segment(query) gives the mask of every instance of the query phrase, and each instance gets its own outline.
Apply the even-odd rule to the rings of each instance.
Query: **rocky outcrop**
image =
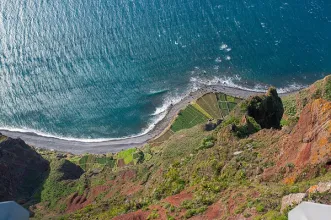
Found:
[[[331,190],[331,182],[321,182],[316,185],[311,186],[307,191],[307,193],[311,194],[316,193],[323,193],[327,192]]]
[[[294,194],[290,194],[286,196],[285,195],[282,199],[281,206],[281,212],[283,212],[287,207],[301,203],[306,196],[306,193],[298,193]]]
[[[248,103],[247,110],[247,114],[255,119],[255,120],[261,127],[262,128],[280,128],[280,122],[282,118],[284,111],[283,105],[281,100],[275,88],[271,87],[266,94],[267,95],[257,96],[252,97],[247,101]]]
[[[73,163],[67,160],[62,159],[64,160],[59,168],[59,172],[62,173],[62,177],[58,180],[72,180],[79,179],[80,177],[84,172],[84,170],[80,167]]]
[[[40,155],[32,148],[26,144],[23,140],[19,139],[5,138],[7,137],[1,136],[5,140],[0,143],[0,201],[14,200],[22,202],[29,198],[42,182],[43,179],[49,168],[49,163]]]

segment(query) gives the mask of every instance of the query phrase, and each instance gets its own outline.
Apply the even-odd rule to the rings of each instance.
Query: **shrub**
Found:
[[[153,211],[147,218],[147,220],[156,219],[160,218],[159,217],[159,214],[155,211]]]
[[[260,203],[256,205],[256,210],[259,212],[263,212],[265,209],[264,205]]]
[[[200,145],[197,149],[198,150],[207,149],[213,147],[215,145],[216,139],[212,136],[207,136],[207,137],[203,139]]]
[[[331,101],[331,78],[329,77],[325,80],[327,80],[325,86],[325,98],[329,101]]]

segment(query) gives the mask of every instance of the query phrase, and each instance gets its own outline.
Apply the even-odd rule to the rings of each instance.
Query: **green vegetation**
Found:
[[[63,203],[59,203],[59,201],[62,198],[67,196],[76,191],[77,187],[78,187],[80,182],[75,183],[67,177],[63,171],[64,167],[68,166],[67,164],[72,163],[64,159],[60,160],[51,160],[50,166],[51,170],[46,180],[43,184],[39,191],[35,193],[34,198],[38,199],[42,202],[47,202],[48,209],[52,209],[56,208],[64,209]],[[64,179],[66,181],[60,181]]]
[[[153,211],[147,218],[147,220],[158,219],[160,217],[158,213],[155,211]]]
[[[291,94],[291,95],[286,96],[282,98],[282,100],[284,108],[284,113],[289,116],[293,117],[296,116],[297,112],[296,99],[295,94]]]
[[[205,115],[191,105],[188,106],[188,107],[183,110],[181,110],[171,127],[171,131],[172,129],[175,133],[176,132],[180,130],[190,128],[195,126],[196,125],[207,121],[208,119]]]
[[[119,152],[116,157],[118,158],[116,159],[123,159],[125,163],[125,164],[129,164],[129,163],[133,162],[134,156],[133,158],[133,154],[137,151],[135,150],[137,149],[134,148],[125,150]]]
[[[207,136],[207,137],[203,139],[201,144],[198,148],[197,150],[201,150],[210,148],[214,146],[215,144],[216,139],[212,136]]]
[[[254,119],[254,118],[247,116],[246,117],[247,122],[245,124],[237,126],[238,127],[234,128],[234,131],[237,137],[242,138],[246,137],[259,131],[260,129],[261,131],[261,127]]]
[[[194,107],[206,116],[207,118],[212,119],[213,117],[207,112],[198,104],[196,103],[192,103],[193,108]]]
[[[185,109],[181,110],[177,117],[172,124],[169,130],[167,131],[159,137],[149,143],[155,145],[159,145],[168,140],[174,133],[184,129],[188,129],[193,127],[199,124],[206,123],[208,119],[219,119],[223,118],[228,115],[231,110],[234,109],[237,104],[242,101],[242,99],[223,94],[224,93],[208,93],[186,107]]]
[[[106,166],[108,166],[112,168],[114,168],[116,163],[116,160],[114,160],[113,156],[101,156],[95,155],[87,154],[85,155],[79,159],[78,159],[75,157],[68,159],[72,162],[75,163],[81,167],[82,169],[87,170],[94,168],[102,168]]]
[[[171,128],[172,131],[176,132],[180,130],[190,128],[202,123],[207,122],[207,120],[212,118],[219,119],[224,117],[229,114],[229,113],[241,100],[241,99],[226,95],[222,93],[214,94],[216,93],[209,93],[200,98],[194,103],[190,105],[180,112],[178,116],[172,125]]]
[[[329,81],[320,81],[312,88],[282,98],[284,105],[284,117],[280,120],[281,106],[274,90],[270,89],[267,95],[241,102],[236,98],[222,94],[205,96],[200,102],[190,105],[180,113],[166,139],[159,138],[141,148],[127,149],[116,154],[100,155],[58,155],[54,152],[42,154],[51,162],[51,170],[39,191],[33,196],[41,202],[35,208],[36,218],[59,217],[66,219],[110,219],[116,216],[126,214],[140,218],[158,219],[164,216],[168,219],[182,219],[194,217],[205,219],[211,215],[221,215],[214,218],[221,219],[240,218],[285,220],[287,213],[292,207],[287,208],[284,213],[280,213],[282,197],[291,193],[306,192],[311,186],[323,181],[330,181],[331,175],[329,169],[328,160],[305,165],[304,169],[294,160],[288,160],[297,146],[287,151],[288,146],[284,142],[291,141],[294,134],[278,129],[261,129],[261,124],[267,127],[265,123],[274,125],[279,123],[283,126],[294,126],[297,122],[304,105],[308,105],[313,98],[327,98]],[[211,102],[216,103],[224,120],[214,131],[205,131],[199,124],[218,114]],[[330,193],[314,193],[305,199],[325,203],[331,203]],[[75,164],[79,165],[85,172],[80,175],[74,175],[81,172]],[[263,112],[264,118],[253,117]],[[252,116],[248,115],[248,108],[253,112]],[[272,117],[273,113],[277,114],[276,121]],[[267,117],[269,120],[260,122]],[[328,145],[330,140],[325,139]]]
[[[215,93],[210,93],[203,96],[197,100],[197,104],[209,114],[213,117],[211,118],[217,119],[222,117],[220,110],[217,103],[217,97]]]
[[[222,93],[218,93],[217,95],[219,108],[220,108],[222,117],[224,117],[230,113],[235,107],[238,103],[242,101],[242,99],[241,99],[227,95]]]
[[[160,200],[160,199],[170,195],[174,195],[180,192],[184,189],[185,185],[186,184],[184,180],[180,178],[179,171],[177,167],[170,167],[163,177],[164,177],[164,182],[154,191],[153,195],[155,199]]]
[[[325,94],[324,92],[325,95],[324,95],[327,100],[331,101],[331,78],[330,76],[326,78],[325,87],[324,86],[325,90]]]

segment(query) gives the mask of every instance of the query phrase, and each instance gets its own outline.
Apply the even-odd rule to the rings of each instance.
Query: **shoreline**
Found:
[[[154,128],[145,134],[124,138],[113,139],[111,140],[86,142],[75,140],[68,140],[55,137],[42,136],[32,132],[28,132],[12,131],[4,129],[0,129],[0,133],[1,133],[12,138],[20,138],[30,145],[37,148],[52,150],[77,154],[91,153],[96,154],[115,153],[129,148],[138,147],[143,145],[162,134],[168,127],[171,122],[181,109],[185,108],[189,103],[210,92],[221,92],[225,94],[242,98],[247,98],[250,96],[264,93],[239,88],[235,88],[222,85],[212,85],[208,86],[205,86],[195,91],[190,93],[182,99],[179,102],[168,108],[165,117],[156,124]],[[296,92],[295,90],[294,92],[281,93],[280,96],[282,96]]]

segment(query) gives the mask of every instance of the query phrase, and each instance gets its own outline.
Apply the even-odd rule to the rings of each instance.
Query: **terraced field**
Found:
[[[188,106],[188,107],[183,110],[182,109],[178,115],[178,116],[174,122],[171,127],[171,130],[175,132],[180,130],[190,128],[196,125],[207,121],[208,119],[205,115],[193,106],[191,105]]]
[[[229,114],[234,107],[241,101],[243,100],[235,97],[229,96],[225,94],[221,93],[219,93],[215,96],[217,96],[218,104],[219,110],[220,108],[221,116],[222,118]]]
[[[83,169],[85,170],[95,168],[103,168],[104,166],[108,166],[112,168],[114,168],[116,163],[116,160],[113,159],[113,157],[104,156],[100,156],[92,155],[86,154],[88,155],[85,155],[78,160],[77,161],[75,157],[71,158],[70,157],[70,161],[78,165]]]
[[[183,129],[187,129],[193,127],[198,124],[206,123],[210,119],[220,119],[225,117],[242,99],[235,97],[230,96],[222,93],[208,93],[186,107],[185,109],[181,110],[177,117],[174,121],[170,128],[160,136],[149,143],[153,145],[158,145],[169,139],[174,133],[178,131]]]
[[[212,116],[212,118],[217,119],[221,117],[221,112],[218,104],[217,95],[214,93],[210,93],[208,94],[207,94],[198,99],[197,102],[198,105]]]

